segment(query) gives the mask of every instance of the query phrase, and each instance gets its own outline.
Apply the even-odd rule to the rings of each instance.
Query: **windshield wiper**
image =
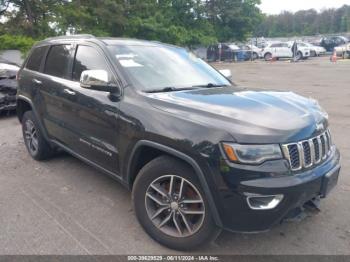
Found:
[[[206,88],[219,87],[224,87],[229,85],[218,84],[208,83],[209,84],[199,85],[195,85],[191,87],[197,88],[195,87],[199,88],[198,87],[200,88],[202,87]]]
[[[153,93],[170,92],[177,91],[188,90],[192,90],[196,88],[197,87],[184,87],[180,88],[172,87],[165,87],[163,88],[156,89],[150,90],[145,90],[146,93]]]

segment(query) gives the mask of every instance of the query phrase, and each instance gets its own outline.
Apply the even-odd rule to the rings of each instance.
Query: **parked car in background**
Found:
[[[293,54],[292,49],[293,42],[276,42],[274,43],[270,43],[267,47],[262,50],[262,55],[267,62],[273,58],[279,59],[280,58],[293,58]],[[305,59],[307,59],[310,55],[310,49],[307,47],[299,46],[298,44],[298,48],[296,56],[296,60]]]
[[[320,41],[320,46],[324,47],[328,52],[333,52],[333,51],[335,47],[343,45],[349,42],[349,39],[343,36],[332,36],[330,37],[326,37],[322,38],[321,43]]]
[[[220,43],[218,44],[212,45],[208,47],[207,52],[207,59],[209,62],[222,61],[243,61],[250,60],[251,58],[251,53],[249,50],[245,50],[235,44],[231,43]]]
[[[2,59],[0,59],[0,113],[4,112],[5,111],[11,111],[16,109],[16,100],[17,86],[16,75],[18,71],[20,68],[19,66],[6,60]]]
[[[253,60],[260,59],[258,58],[262,57],[261,49],[253,45],[249,44],[237,44],[237,46],[241,49],[245,51],[250,52],[250,56]]]
[[[346,43],[346,44],[341,45],[334,48],[335,53],[336,51],[337,56],[341,56],[345,58],[346,57],[350,56],[350,43]]]
[[[248,45],[250,49],[254,52],[253,54],[254,56],[254,53],[257,54],[257,59],[262,57],[262,48],[260,48],[254,45]]]
[[[325,55],[327,51],[326,50],[324,47],[314,45],[310,43],[305,42],[301,42],[297,44],[300,45],[298,46],[309,48],[310,50],[310,56],[313,57],[318,56]]]

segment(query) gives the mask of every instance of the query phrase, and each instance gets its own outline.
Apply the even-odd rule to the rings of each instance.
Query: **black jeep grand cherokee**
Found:
[[[19,72],[18,78],[19,84],[17,113],[22,124],[25,143],[31,156],[38,161],[53,155],[57,148],[61,148],[120,181],[131,190],[136,215],[140,223],[151,237],[169,247],[182,250],[193,248],[216,236],[221,229],[243,232],[265,231],[300,209],[306,203],[326,196],[336,183],[340,168],[338,151],[332,142],[326,114],[315,101],[287,92],[247,91],[234,86],[224,75],[228,71],[220,73],[184,49],[174,46],[138,40],[107,38],[97,38],[87,35],[46,39],[35,46]]]

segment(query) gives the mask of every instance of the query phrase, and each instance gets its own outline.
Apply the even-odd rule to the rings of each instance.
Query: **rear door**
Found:
[[[42,100],[41,117],[44,121],[44,124],[48,132],[49,136],[64,145],[69,145],[71,138],[68,131],[70,127],[68,123],[73,121],[72,117],[75,109],[73,105],[67,105],[66,101],[69,96],[67,92],[70,88],[71,82],[69,79],[72,63],[72,55],[73,45],[69,44],[61,44],[59,45],[52,45],[48,51],[43,69],[42,77],[39,84],[40,86],[40,95]]]
[[[19,76],[18,80],[20,89],[19,94],[23,94],[30,97],[35,107],[36,113],[42,116],[43,104],[43,100],[40,94],[40,89],[42,88],[43,74],[40,72],[42,68],[47,51],[49,47],[47,46],[43,46],[39,47],[36,47],[30,54],[28,59],[25,63],[24,67]]]
[[[270,49],[271,52],[273,57],[280,57],[279,46],[279,44],[277,43],[273,44],[271,44]]]

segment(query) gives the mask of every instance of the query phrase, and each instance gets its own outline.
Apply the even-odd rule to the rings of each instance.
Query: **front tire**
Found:
[[[44,137],[36,119],[32,111],[28,111],[24,113],[22,120],[22,129],[24,141],[27,149],[32,158],[39,161],[41,160],[45,160],[49,158],[54,154],[54,150],[49,144]]]
[[[264,56],[265,61],[269,61],[272,60],[272,54],[270,53],[266,53]]]
[[[191,250],[217,237],[220,231],[216,226],[211,214],[207,199],[193,170],[184,163],[169,156],[162,156],[153,160],[143,167],[139,173],[133,187],[133,202],[137,219],[147,233],[155,240],[163,245],[176,250]]]
[[[298,61],[302,59],[303,59],[303,55],[302,52],[298,51],[296,57],[294,58]]]

